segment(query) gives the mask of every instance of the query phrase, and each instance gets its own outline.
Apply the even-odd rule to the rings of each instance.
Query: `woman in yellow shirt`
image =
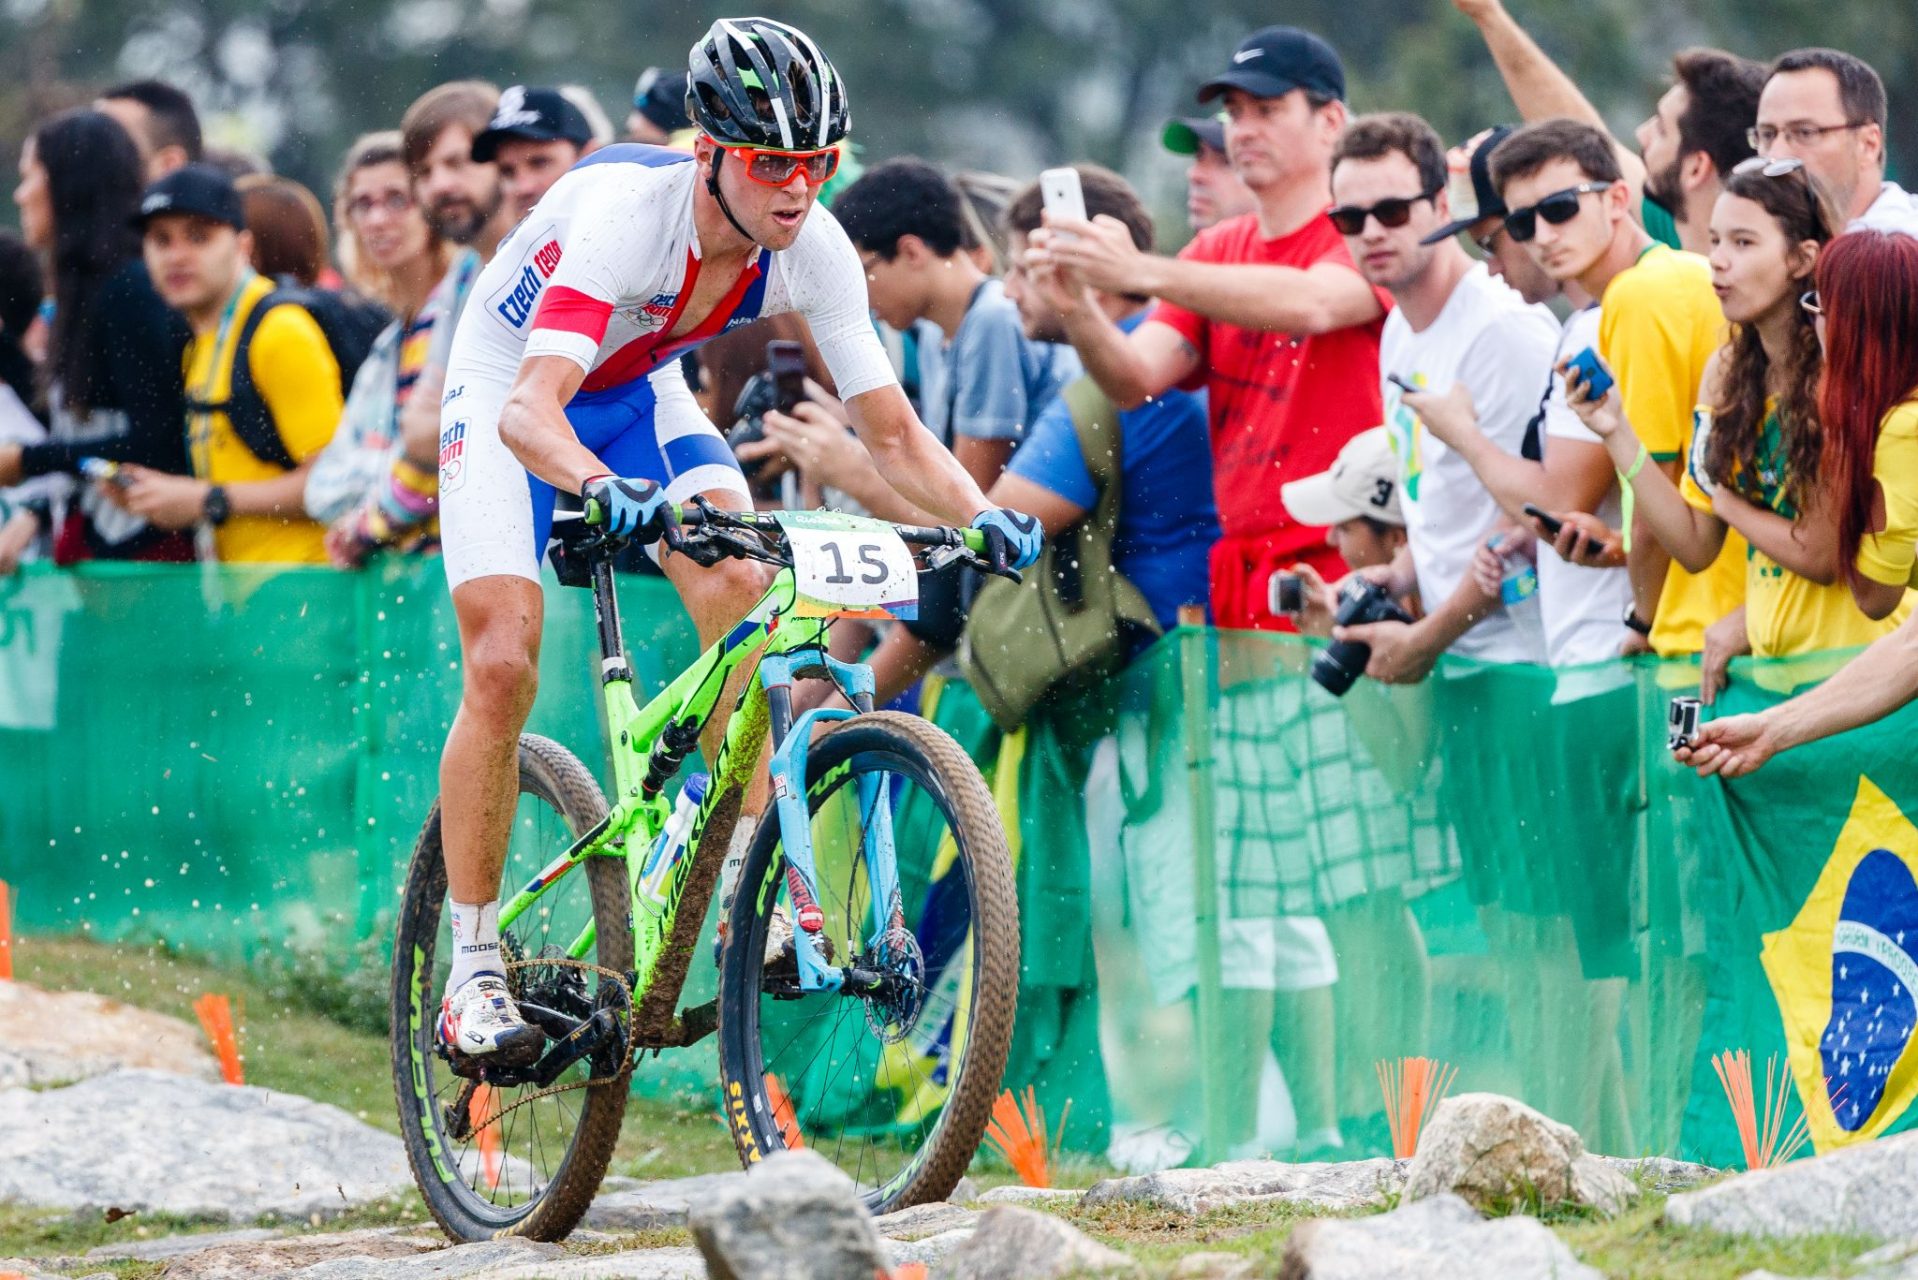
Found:
[[[1806,301],[1818,309],[1828,371],[1820,407],[1829,434],[1837,502],[1837,539],[1850,588],[1860,608],[1875,618],[1890,616],[1911,586],[1918,586],[1918,240],[1902,235],[1860,230],[1838,238],[1818,266],[1816,295]]]
[[[1753,654],[1780,657],[1869,644],[1895,624],[1866,616],[1845,586],[1838,535],[1837,493],[1820,466],[1824,440],[1818,402],[1822,358],[1813,315],[1799,304],[1834,226],[1827,204],[1799,161],[1747,161],[1730,174],[1710,220],[1712,277],[1732,333],[1708,365],[1699,391],[1690,457],[1677,486],[1655,468],[1641,465],[1645,450],[1611,395],[1599,402],[1585,397],[1582,378],[1567,388],[1571,406],[1602,439],[1657,539],[1676,561],[1694,572],[1713,562],[1730,527],[1747,538],[1745,626]]]

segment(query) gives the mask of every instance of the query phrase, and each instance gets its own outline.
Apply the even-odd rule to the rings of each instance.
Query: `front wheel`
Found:
[[[885,975],[879,989],[856,995],[840,991],[799,993],[791,957],[768,959],[768,922],[775,908],[793,921],[779,821],[769,809],[740,872],[721,973],[720,1046],[724,1110],[743,1162],[750,1165],[771,1151],[810,1145],[850,1175],[874,1214],[946,1197],[963,1175],[983,1135],[1008,1059],[1020,969],[1018,913],[1011,864],[999,816],[976,766],[944,731],[917,717],[882,711],[839,723],[810,746],[805,783],[819,898],[833,963]],[[898,888],[894,903],[875,906],[873,884],[886,879],[890,863]]]
[[[564,1238],[588,1208],[614,1150],[626,1102],[629,1069],[623,1040],[571,1064],[545,1088],[519,1079],[484,1084],[458,1075],[437,1047],[438,1011],[451,960],[440,805],[435,803],[416,846],[400,905],[393,971],[392,1060],[402,1135],[416,1180],[431,1214],[449,1236],[465,1242],[515,1234],[546,1241]],[[564,869],[526,912],[500,930],[509,988],[520,1005],[552,1010],[565,1019],[585,1020],[603,1008],[630,1014],[630,995],[621,979],[634,957],[623,859],[596,855]],[[599,787],[581,763],[560,745],[529,733],[519,740],[519,794],[504,871],[505,897],[535,879],[608,811]]]

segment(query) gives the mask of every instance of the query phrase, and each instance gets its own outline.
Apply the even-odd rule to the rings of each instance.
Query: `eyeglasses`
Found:
[[[1768,125],[1751,127],[1746,130],[1747,143],[1761,155],[1770,149],[1781,137],[1790,145],[1796,148],[1809,147],[1825,134],[1859,129],[1869,122],[1859,121],[1827,126],[1797,124],[1781,127]]]
[[[736,155],[743,163],[748,177],[754,182],[771,187],[783,187],[792,183],[797,175],[803,171],[810,186],[816,187],[830,179],[837,170],[841,150],[834,148],[809,152],[772,151],[742,146],[729,146],[722,149]]]
[[[347,203],[346,210],[348,217],[353,220],[361,220],[378,210],[393,214],[403,213],[415,204],[409,193],[395,190],[378,196],[368,194],[355,197]]]
[[[1387,198],[1369,206],[1343,205],[1332,208],[1328,214],[1336,230],[1343,236],[1357,236],[1363,232],[1368,217],[1376,218],[1383,228],[1396,229],[1405,226],[1409,220],[1412,208],[1419,201],[1431,200],[1440,188],[1434,188],[1409,198]]]
[[[1504,227],[1514,240],[1521,243],[1529,242],[1535,237],[1538,218],[1543,217],[1545,221],[1553,225],[1562,225],[1576,217],[1580,210],[1580,200],[1583,194],[1606,191],[1616,184],[1612,182],[1588,182],[1549,194],[1530,206],[1510,211],[1504,217]]]
[[[1746,174],[1756,172],[1767,178],[1778,178],[1805,171],[1805,165],[1801,159],[1794,157],[1771,159],[1760,156],[1753,156],[1739,162],[1732,170],[1732,174]]]
[[[1818,291],[1814,289],[1803,293],[1799,300],[1799,304],[1804,311],[1816,318],[1822,318],[1825,314],[1821,306]]]

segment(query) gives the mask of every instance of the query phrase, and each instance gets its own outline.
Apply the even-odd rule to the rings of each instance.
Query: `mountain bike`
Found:
[[[588,1208],[614,1154],[636,1056],[718,1036],[721,1112],[745,1166],[779,1149],[810,1145],[847,1172],[874,1213],[945,1198],[963,1174],[980,1141],[1008,1059],[1019,970],[1018,905],[1004,831],[978,769],[946,733],[914,715],[874,710],[872,670],[829,654],[825,640],[837,618],[912,616],[920,572],[958,563],[1013,576],[979,531],[901,526],[828,512],[729,513],[698,500],[677,510],[676,549],[703,565],[738,556],[778,566],[769,588],[743,619],[642,708],[621,638],[611,559],[623,541],[603,532],[596,509],[555,523],[553,561],[563,583],[592,589],[614,801],[566,748],[530,733],[519,739],[519,797],[508,855],[500,924],[508,987],[525,1017],[547,1037],[537,1061],[515,1067],[462,1056],[440,1045],[435,1026],[451,948],[439,802],[429,812],[412,857],[399,910],[392,987],[392,1063],[404,1144],[430,1213],[451,1238],[564,1238]],[[706,1005],[678,1007],[745,795],[769,741],[771,801],[745,856],[722,928],[718,996]],[[668,787],[694,749],[733,675],[757,661],[726,714],[724,741],[677,858]],[[825,679],[853,706],[794,711],[794,681]],[[792,927],[790,944],[769,936],[776,913]]]

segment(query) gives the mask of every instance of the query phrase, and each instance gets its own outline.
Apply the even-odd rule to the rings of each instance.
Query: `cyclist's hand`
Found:
[[[981,511],[970,524],[985,533],[988,540],[988,558],[995,566],[1002,564],[1016,570],[1025,569],[1037,561],[1043,548],[1044,540],[1043,530],[1036,518],[1009,508],[998,508]]]
[[[666,537],[669,543],[676,543],[677,527],[673,520],[671,507],[660,485],[648,479],[604,475],[591,478],[582,485],[580,495],[583,501],[597,504],[603,526],[612,534],[646,542]]]

